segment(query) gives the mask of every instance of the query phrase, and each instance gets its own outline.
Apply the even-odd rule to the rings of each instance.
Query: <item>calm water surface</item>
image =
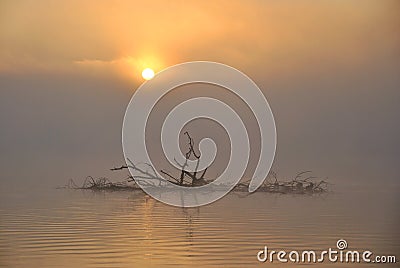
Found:
[[[398,188],[379,189],[356,189],[339,190],[322,196],[288,195],[257,193],[246,197],[232,193],[213,204],[196,209],[184,209],[167,206],[140,193],[125,192],[97,193],[87,191],[59,190],[53,189],[37,191],[2,191],[0,210],[0,267],[211,267],[284,267],[279,263],[259,263],[255,255],[266,245],[273,250],[312,250],[321,251],[330,247],[335,248],[337,239],[346,239],[350,249],[368,249],[379,255],[396,255],[400,259],[400,220]],[[348,264],[324,262],[331,267],[396,267],[396,265]],[[313,264],[318,268],[322,264]]]

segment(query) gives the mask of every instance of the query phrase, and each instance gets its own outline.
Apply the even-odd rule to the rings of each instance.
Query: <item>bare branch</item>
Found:
[[[200,178],[200,179],[204,179],[205,174],[208,168],[209,167],[205,168]]]
[[[113,171],[119,170],[126,169],[129,167],[125,165],[121,165],[123,166],[111,168],[110,170]]]
[[[164,170],[160,170],[161,173],[167,176],[172,179],[178,183],[180,183],[180,181],[165,171]]]
[[[304,171],[299,173],[295,176],[294,180],[296,180],[302,176],[303,174],[308,173],[313,171]]]
[[[194,157],[198,159],[200,158],[200,155],[197,155],[194,149],[193,140],[188,132],[186,131],[184,134],[188,137],[189,141],[189,150],[186,154],[186,155],[187,160],[190,156],[192,152],[194,156]]]

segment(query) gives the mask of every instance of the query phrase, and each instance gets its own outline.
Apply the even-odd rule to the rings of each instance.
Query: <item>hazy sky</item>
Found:
[[[124,112],[131,95],[142,81],[140,74],[143,68],[150,67],[157,71],[174,64],[194,60],[207,60],[225,63],[239,69],[251,77],[260,87],[268,99],[274,113],[278,131],[278,146],[275,166],[282,175],[288,176],[299,170],[312,169],[319,175],[332,177],[336,180],[398,181],[400,154],[400,104],[400,5],[398,1],[203,1],[60,1],[0,1],[0,175],[2,183],[34,185],[48,184],[57,186],[72,178],[81,179],[87,175],[110,176],[108,168],[122,163],[121,129]]]

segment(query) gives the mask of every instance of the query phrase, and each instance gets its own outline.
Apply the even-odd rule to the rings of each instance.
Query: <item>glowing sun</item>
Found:
[[[148,68],[144,69],[142,72],[142,76],[145,80],[149,80],[153,78],[154,76],[154,71],[152,69]]]

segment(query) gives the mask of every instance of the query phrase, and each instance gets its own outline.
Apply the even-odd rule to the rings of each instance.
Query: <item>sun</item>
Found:
[[[146,80],[151,80],[154,76],[154,71],[152,69],[148,68],[147,68],[143,70],[142,73],[142,77]]]

